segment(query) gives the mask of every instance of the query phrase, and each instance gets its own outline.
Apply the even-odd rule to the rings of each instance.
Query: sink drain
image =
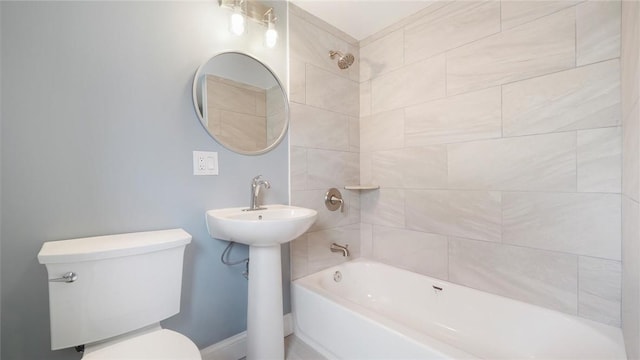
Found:
[[[342,279],[342,275],[340,271],[336,271],[333,276],[334,281],[336,282],[340,282]]]

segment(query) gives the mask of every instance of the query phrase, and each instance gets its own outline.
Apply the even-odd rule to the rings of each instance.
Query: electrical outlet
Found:
[[[218,156],[217,152],[193,151],[193,167],[194,175],[218,175]]]

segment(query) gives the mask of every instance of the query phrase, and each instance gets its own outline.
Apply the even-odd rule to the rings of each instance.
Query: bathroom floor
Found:
[[[327,360],[326,358],[301,340],[296,337],[293,334],[285,337],[285,360]],[[238,360],[246,360],[246,357],[244,357]]]
[[[326,360],[326,358],[308,345],[294,335],[293,334],[285,337],[285,360]]]

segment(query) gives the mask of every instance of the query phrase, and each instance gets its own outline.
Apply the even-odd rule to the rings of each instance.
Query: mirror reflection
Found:
[[[229,149],[244,154],[259,154],[269,151],[281,141],[285,134],[288,122],[288,110],[285,92],[275,74],[257,59],[245,54],[234,52],[229,52],[216,55],[199,68],[194,79],[193,90],[194,106],[203,126],[214,139]]]

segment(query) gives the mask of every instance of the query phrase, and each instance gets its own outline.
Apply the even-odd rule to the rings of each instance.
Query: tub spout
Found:
[[[343,256],[346,257],[350,255],[350,253],[348,248],[348,244],[343,246],[335,243],[332,243],[330,247],[331,252],[342,252]]]

